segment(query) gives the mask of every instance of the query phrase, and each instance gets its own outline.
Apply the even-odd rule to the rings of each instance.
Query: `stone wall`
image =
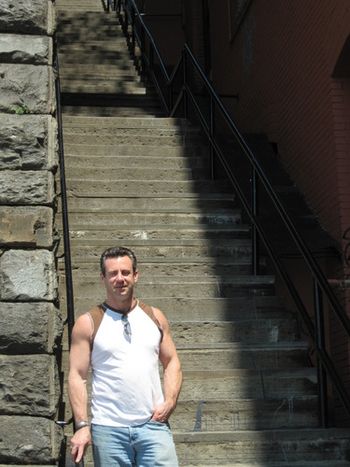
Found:
[[[55,423],[60,395],[59,374],[57,363],[62,324],[57,304],[56,241],[53,226],[56,199],[54,174],[57,168],[57,132],[55,116],[54,76],[52,65],[53,58],[54,4],[49,0],[0,0],[0,375],[0,464],[48,465],[57,463],[58,455],[61,444],[61,430]]]

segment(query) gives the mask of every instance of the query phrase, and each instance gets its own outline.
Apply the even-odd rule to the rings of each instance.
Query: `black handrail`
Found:
[[[134,0],[118,0],[117,9],[126,35],[131,34],[133,38],[134,48],[136,42],[141,51],[143,62],[153,80],[167,114],[174,116],[181,102],[185,100],[185,117],[188,97],[209,140],[213,152],[219,159],[235,189],[238,196],[252,224],[254,242],[253,249],[253,271],[257,273],[259,264],[258,251],[258,239],[264,244],[266,250],[287,287],[297,308],[303,319],[309,333],[315,342],[315,348],[318,359],[319,376],[323,375],[320,383],[321,413],[321,421],[323,426],[327,426],[327,403],[326,384],[323,373],[324,369],[330,377],[348,413],[350,414],[350,397],[325,347],[325,333],[323,321],[323,311],[322,298],[326,297],[331,308],[336,315],[348,336],[350,336],[350,320],[344,310],[314,257],[297,230],[269,181],[263,169],[234,123],[186,43],[181,57],[170,77],[151,33],[145,24]],[[271,245],[258,218],[258,207],[256,197],[258,181],[265,190],[275,210],[305,262],[313,278],[315,286],[315,306],[316,326],[312,321],[289,275]],[[202,84],[209,94],[211,111],[211,123],[214,119],[212,114],[214,106],[218,109],[229,129],[231,134],[239,145],[252,170],[253,210],[217,141],[212,123],[208,125],[188,82],[186,66],[188,61],[199,76]],[[183,78],[178,97],[173,105],[173,90],[175,79],[181,69]],[[158,60],[158,67],[161,73],[162,82],[156,77],[154,57]],[[133,26],[130,34],[128,26]]]
[[[59,71],[59,63],[57,41],[55,47],[55,52],[54,67],[56,76],[55,77],[56,107],[58,134],[59,163],[60,171],[60,192],[61,198],[62,220],[63,233],[65,268],[66,300],[66,308],[67,314],[66,323],[68,327],[68,343],[70,349],[71,343],[71,335],[75,319],[74,304],[73,283],[72,274],[71,255],[68,210],[67,193],[65,171],[64,149],[63,142],[63,129],[61,103],[61,91]]]
[[[70,241],[68,213],[67,190],[66,186],[65,167],[63,137],[63,128],[61,102],[61,91],[59,69],[59,63],[57,37],[54,38],[54,62],[53,66],[55,74],[55,84],[56,112],[58,145],[60,176],[60,191],[62,215],[63,240],[64,246],[65,281],[66,289],[66,311],[67,315],[65,323],[68,329],[68,347],[71,348],[71,337],[75,319],[73,286]],[[68,420],[63,420],[64,414],[63,391],[63,381],[61,381],[62,387],[62,391],[60,405],[58,415],[62,419],[54,421],[63,429],[66,426],[73,423],[73,416]],[[66,436],[64,436],[59,463],[60,466],[67,466],[66,456],[67,444]],[[83,458],[79,465],[84,467],[84,462]]]

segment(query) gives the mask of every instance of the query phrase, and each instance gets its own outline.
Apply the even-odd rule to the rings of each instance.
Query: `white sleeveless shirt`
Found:
[[[119,427],[140,425],[148,421],[151,417],[155,407],[164,401],[160,379],[158,362],[161,333],[151,318],[137,305],[127,316],[132,334],[126,335],[122,315],[107,308],[97,332],[94,340],[91,358],[92,376],[92,423],[102,425]]]

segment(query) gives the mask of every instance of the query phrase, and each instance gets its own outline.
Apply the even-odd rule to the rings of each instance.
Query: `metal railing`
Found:
[[[65,164],[63,138],[63,130],[61,100],[61,91],[59,69],[59,63],[57,37],[55,38],[54,47],[54,62],[53,66],[55,74],[56,117],[57,123],[58,150],[59,156],[60,184],[60,193],[62,216],[62,222],[64,253],[65,275],[66,297],[66,319],[64,324],[68,326],[68,347],[71,348],[71,337],[75,319],[73,286],[71,256],[70,238],[68,212],[67,192],[65,172]],[[63,389],[63,380],[61,380],[62,389],[61,390],[61,400],[59,405],[57,425],[64,429],[64,427],[73,423],[73,416],[68,420],[63,420],[64,416]],[[59,461],[59,465],[63,467],[68,467],[69,463],[66,458],[67,442],[65,436]],[[84,459],[78,464],[82,467],[84,467]],[[71,462],[71,465],[78,465]]]
[[[252,272],[257,275],[259,271],[260,251],[259,245],[263,247],[273,263],[276,270],[284,282],[294,303],[302,318],[308,333],[313,340],[317,357],[320,404],[320,422],[323,427],[329,424],[328,415],[327,376],[333,384],[346,410],[350,416],[350,396],[326,348],[326,340],[324,310],[324,300],[328,303],[329,308],[336,316],[348,339],[350,335],[350,321],[319,265],[299,233],[271,184],[262,167],[236,126],[187,45],[184,46],[180,60],[170,75],[167,70],[154,40],[134,0],[117,0],[116,9],[134,56],[140,56],[140,69],[151,77],[167,115],[173,116],[182,109],[182,115],[186,118],[191,110],[199,121],[208,139],[210,146],[212,173],[214,178],[216,161],[220,162],[233,186],[236,193],[252,226],[252,245],[253,259]],[[305,304],[281,259],[274,249],[262,223],[260,213],[261,190],[270,203],[277,217],[292,241],[313,281],[314,320],[310,317],[309,307]],[[251,191],[248,196],[241,178],[236,173],[221,144],[221,137],[217,129],[218,118],[225,125],[231,139],[240,151],[242,163],[249,167],[248,180],[246,184],[250,185]],[[203,95],[205,95],[208,111],[203,111]]]

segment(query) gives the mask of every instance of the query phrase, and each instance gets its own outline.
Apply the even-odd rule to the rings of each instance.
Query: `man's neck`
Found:
[[[119,301],[111,298],[107,298],[105,302],[104,302],[106,306],[110,308],[113,311],[115,311],[122,314],[127,314],[134,308],[135,308],[138,302],[136,298],[134,297],[133,296],[131,300]]]

